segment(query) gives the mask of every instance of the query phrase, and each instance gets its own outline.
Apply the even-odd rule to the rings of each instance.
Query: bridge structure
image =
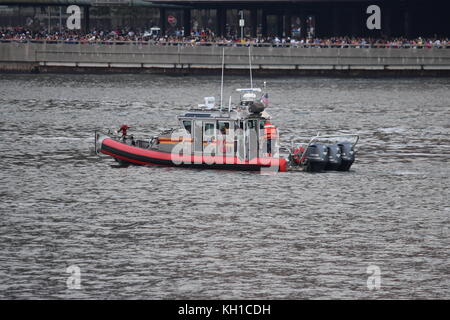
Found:
[[[163,44],[144,42],[109,42],[29,41],[1,41],[0,46],[0,71],[21,72],[90,72],[169,73],[180,74],[193,73],[210,73],[219,74],[222,67],[222,50],[225,50],[225,68],[231,73],[247,73],[249,69],[249,49],[252,57],[252,68],[256,74],[270,73],[299,75],[308,74],[379,74],[450,75],[450,44],[433,48],[421,47],[346,46],[332,46],[314,45],[290,46],[258,45],[250,48],[244,45],[225,45],[213,44],[193,45],[189,43],[171,43]]]

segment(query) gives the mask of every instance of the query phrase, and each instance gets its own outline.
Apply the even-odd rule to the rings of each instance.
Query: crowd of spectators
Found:
[[[20,27],[0,27],[0,41],[53,41],[93,43],[100,42],[115,43],[136,42],[140,42],[158,45],[211,45],[234,46],[252,45],[257,46],[292,47],[327,47],[344,48],[348,47],[359,48],[381,47],[398,48],[450,48],[450,43],[448,38],[425,38],[419,37],[414,39],[398,38],[379,38],[347,37],[313,38],[267,37],[247,38],[241,39],[237,37],[218,37],[211,30],[193,33],[186,37],[183,31],[179,31],[172,35],[161,35],[159,28],[153,28],[150,30],[134,30],[126,28],[107,31],[101,30],[93,30],[88,33],[67,30],[60,32],[58,31],[48,32],[44,30],[35,31]]]

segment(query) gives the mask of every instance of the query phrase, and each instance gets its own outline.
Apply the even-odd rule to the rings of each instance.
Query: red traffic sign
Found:
[[[167,18],[168,23],[173,26],[177,24],[177,20],[176,17],[175,17],[171,15],[170,14]]]

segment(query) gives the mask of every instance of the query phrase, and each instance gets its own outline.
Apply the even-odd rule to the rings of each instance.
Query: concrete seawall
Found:
[[[0,72],[121,72],[186,73],[220,73],[222,59],[222,47],[218,46],[157,45],[141,43],[114,43],[110,44],[26,42],[0,42]],[[252,47],[252,67],[256,73],[305,74],[385,74],[450,75],[450,48],[369,48],[273,47]],[[234,73],[248,73],[248,47],[225,47],[225,68]]]

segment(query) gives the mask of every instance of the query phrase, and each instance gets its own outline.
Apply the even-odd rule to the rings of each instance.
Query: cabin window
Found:
[[[230,125],[230,123],[229,122],[219,121],[218,124],[218,129],[220,133],[220,134],[225,135],[229,133]]]
[[[249,120],[248,123],[248,128],[250,129],[254,129],[256,126],[256,120]]]
[[[204,132],[205,136],[210,136],[208,137],[214,136],[215,127],[214,123],[205,123],[204,126]]]
[[[192,121],[188,120],[184,120],[183,123],[183,125],[186,131],[190,134],[191,134],[192,126]]]
[[[264,129],[265,125],[265,121],[264,120],[260,120],[260,126],[259,127],[262,131]]]

